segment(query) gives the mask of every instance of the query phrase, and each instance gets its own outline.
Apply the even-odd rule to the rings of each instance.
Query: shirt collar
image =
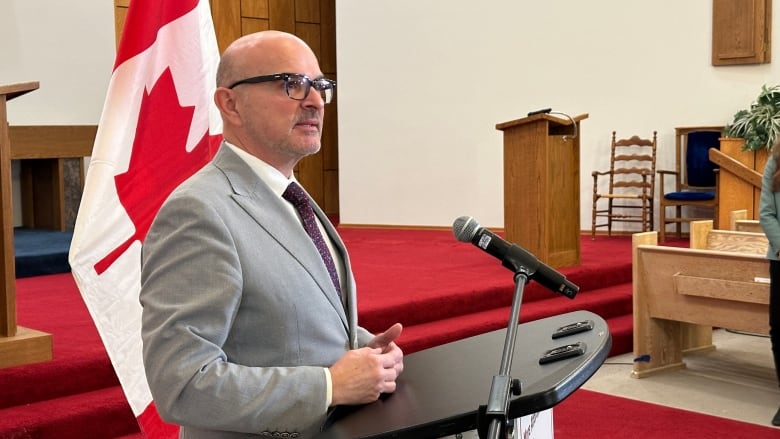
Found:
[[[281,198],[283,193],[291,182],[296,182],[294,175],[289,179],[284,176],[281,172],[269,164],[235,145],[225,141],[224,143],[234,151],[239,157],[243,159],[265,184],[276,194]]]

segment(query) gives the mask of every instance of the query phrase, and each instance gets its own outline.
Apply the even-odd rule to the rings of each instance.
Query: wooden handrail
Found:
[[[727,171],[756,188],[761,189],[762,183],[762,174],[750,168],[724,153],[715,148],[711,148],[709,151],[709,160],[720,167],[720,172]]]

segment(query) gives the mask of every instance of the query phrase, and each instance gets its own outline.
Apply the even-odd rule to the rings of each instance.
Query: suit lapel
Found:
[[[254,221],[278,242],[309,274],[319,286],[321,291],[338,314],[347,330],[351,333],[349,321],[344,308],[333,288],[332,282],[319,254],[306,233],[299,227],[286,219],[287,211],[283,200],[270,190],[245,162],[228,147],[223,145],[214,160],[215,166],[221,170],[230,182],[234,192],[233,199]],[[329,234],[343,255],[343,242],[333,239],[332,226],[326,221]],[[315,213],[319,216],[322,212],[315,206]]]

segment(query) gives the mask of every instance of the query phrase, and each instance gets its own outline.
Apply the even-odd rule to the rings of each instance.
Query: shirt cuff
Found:
[[[325,372],[326,384],[326,407],[330,407],[332,403],[332,391],[333,393],[332,384],[332,380],[330,372],[328,368],[323,368],[324,372]]]

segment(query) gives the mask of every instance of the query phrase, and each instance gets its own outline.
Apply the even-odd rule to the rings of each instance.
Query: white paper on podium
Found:
[[[526,416],[520,418],[520,425],[515,427],[519,428],[519,430],[515,435],[516,438],[542,439],[554,439],[553,418],[553,412],[551,408],[543,411]]]
[[[546,410],[519,418],[515,425],[518,430],[513,437],[524,439],[554,439],[553,418],[553,412],[551,408]],[[448,436],[444,439],[478,439],[478,434],[476,430],[465,432],[460,435]]]

